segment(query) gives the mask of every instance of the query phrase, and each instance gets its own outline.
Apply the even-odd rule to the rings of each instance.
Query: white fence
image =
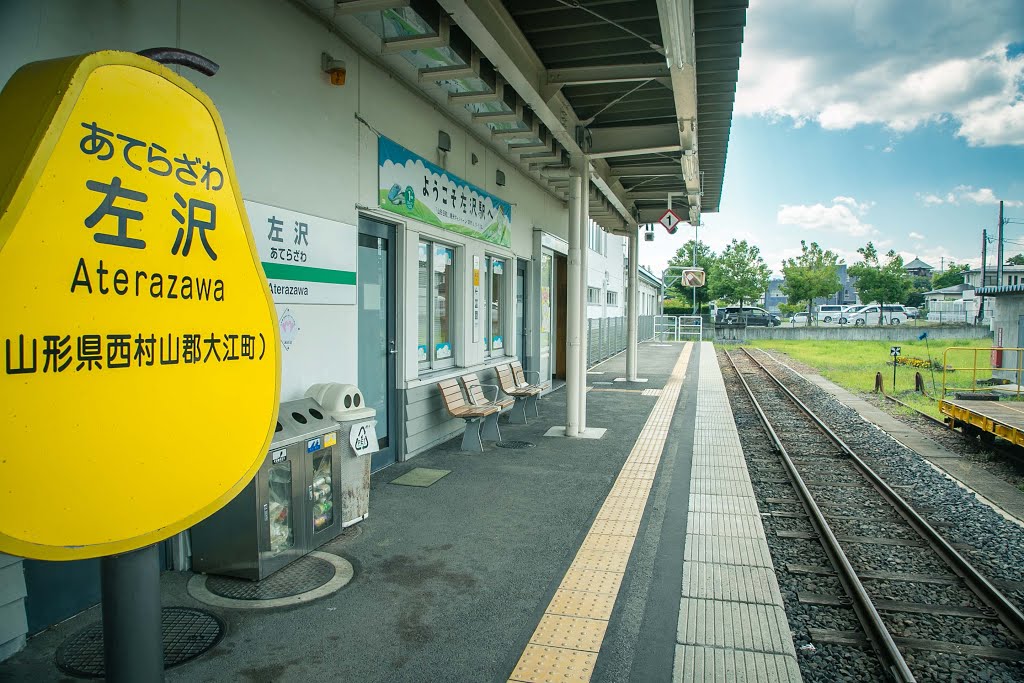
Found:
[[[625,317],[588,319],[588,336],[587,340],[588,362],[589,367],[624,350],[627,344],[627,321]],[[654,338],[655,316],[638,316],[638,341],[646,341]]]
[[[965,299],[967,300],[933,301],[928,303],[927,314],[927,320],[931,322],[948,323],[961,323],[974,324],[977,313],[977,305],[978,299]],[[984,312],[984,318],[981,322],[988,322],[993,307],[990,301]]]
[[[674,316],[660,315],[654,317],[654,337],[660,341],[684,341],[688,340],[699,341],[703,338],[703,320],[701,316]]]

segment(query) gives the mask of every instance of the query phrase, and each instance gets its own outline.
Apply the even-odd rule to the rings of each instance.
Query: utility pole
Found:
[[[1001,286],[1003,283],[1004,247],[1004,215],[1003,211],[1004,205],[1002,199],[999,203],[999,217],[997,243],[997,286]]]
[[[986,277],[987,245],[987,229],[983,229],[982,253],[981,264],[981,273],[980,286],[982,287],[986,286]],[[984,312],[984,296],[979,297],[979,302],[976,320],[977,323],[983,320]]]

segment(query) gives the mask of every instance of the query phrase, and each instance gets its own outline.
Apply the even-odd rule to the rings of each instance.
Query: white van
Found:
[[[847,307],[843,305],[824,304],[817,307],[817,321],[828,323],[839,322],[842,313]]]
[[[858,326],[886,324],[899,325],[908,320],[908,316],[903,306],[897,304],[881,307],[877,304],[871,304],[863,307],[855,313],[848,317],[848,322]]]

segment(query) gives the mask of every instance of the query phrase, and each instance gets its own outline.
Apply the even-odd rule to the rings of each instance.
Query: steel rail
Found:
[[[994,611],[1001,622],[1019,639],[1024,641],[1024,614],[997,588],[966,559],[907,502],[891,487],[787,387],[744,347],[745,354],[757,364],[810,419],[815,422],[816,426],[832,440],[854,464],[860,472],[887,501],[933,549],[954,572],[963,579],[966,585]]]
[[[836,570],[839,579],[850,598],[855,613],[890,678],[901,683],[910,683],[916,680],[865,588],[783,444],[749,385],[737,366],[730,353],[725,353],[745,389],[801,501],[815,530],[822,541],[822,546]]]

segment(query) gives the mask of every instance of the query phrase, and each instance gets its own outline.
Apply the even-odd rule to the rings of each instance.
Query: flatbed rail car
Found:
[[[983,348],[951,347],[944,352],[942,393],[938,408],[951,428],[960,428],[967,434],[976,435],[986,441],[999,437],[1019,446],[1024,446],[1024,400],[1021,383],[1024,349],[999,347]],[[951,361],[963,359],[958,365]]]

